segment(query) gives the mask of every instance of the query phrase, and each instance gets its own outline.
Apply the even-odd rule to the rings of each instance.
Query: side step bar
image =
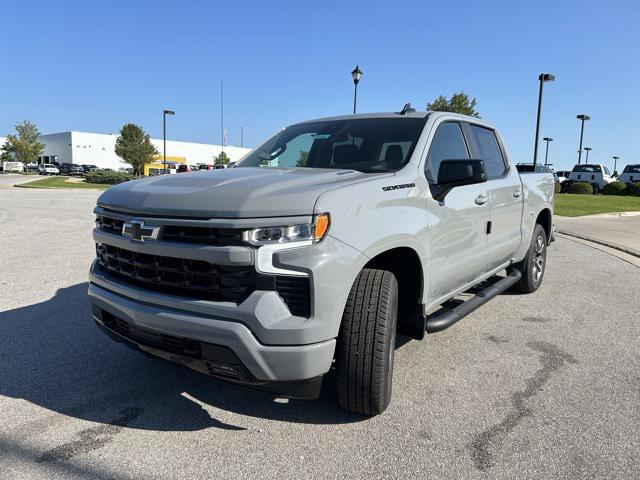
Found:
[[[428,334],[444,330],[457,322],[499,294],[505,291],[521,279],[521,273],[517,270],[512,270],[507,276],[495,283],[486,287],[468,300],[452,309],[443,308],[426,318],[426,324],[425,328]]]

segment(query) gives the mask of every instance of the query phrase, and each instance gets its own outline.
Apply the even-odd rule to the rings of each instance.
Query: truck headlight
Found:
[[[305,241],[319,242],[328,231],[330,218],[328,212],[313,216],[313,223],[288,226],[266,227],[243,231],[242,236],[243,241],[252,245],[257,246]]]

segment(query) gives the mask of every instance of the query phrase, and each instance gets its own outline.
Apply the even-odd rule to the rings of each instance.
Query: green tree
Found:
[[[299,158],[296,164],[297,167],[306,167],[307,165],[309,153],[308,151],[300,151]]]
[[[222,152],[216,157],[214,157],[214,164],[219,165],[226,165],[228,164],[230,160],[229,158],[224,151],[220,151]]]
[[[154,145],[150,142],[150,136],[139,126],[130,123],[123,126],[117,139],[116,138],[115,152],[124,162],[130,164],[133,168],[134,175],[138,176],[144,174],[144,166],[152,161],[154,156],[158,155],[158,151]]]
[[[447,100],[446,96],[438,96],[433,102],[427,103],[426,109],[430,111],[437,111],[452,112],[472,116],[478,118],[480,118],[479,112],[475,109],[477,102],[475,98],[471,99],[468,95],[463,92],[452,94],[451,98]]]
[[[10,147],[8,143],[9,142],[5,142],[3,146],[0,149],[0,163],[9,162],[15,161],[14,160],[12,154],[11,156]]]
[[[3,161],[12,161],[4,159],[9,158],[9,154],[13,154],[14,161],[21,161],[25,166],[25,170],[27,164],[36,162],[44,149],[45,145],[39,142],[38,138],[40,134],[35,124],[25,120],[16,124],[16,134],[11,134],[7,136],[6,141],[2,148],[3,153],[2,155]]]

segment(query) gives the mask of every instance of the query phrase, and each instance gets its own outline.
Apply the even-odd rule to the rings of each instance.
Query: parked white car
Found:
[[[574,182],[586,182],[597,186],[598,190],[602,190],[603,187],[609,183],[615,181],[607,167],[600,164],[582,164],[578,165],[575,165],[569,176],[569,181]]]
[[[634,164],[632,165],[627,165],[621,174],[619,175],[618,180],[625,183],[629,183],[640,182],[640,164]]]
[[[60,173],[59,169],[54,165],[52,164],[42,164],[38,166],[38,171],[40,175],[59,175]]]

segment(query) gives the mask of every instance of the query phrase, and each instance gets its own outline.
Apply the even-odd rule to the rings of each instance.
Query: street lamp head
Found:
[[[351,73],[352,77],[354,82],[354,84],[358,84],[363,74],[364,73],[360,70],[358,65],[357,64],[355,68]]]
[[[612,158],[615,160],[617,160],[621,157],[617,156],[614,156]]]
[[[590,147],[584,147],[584,150],[588,152],[592,150],[592,148]]]
[[[591,117],[585,114],[581,114],[576,116],[577,119],[585,121],[591,119]]]
[[[166,115],[175,115],[175,112],[171,110],[165,110],[167,109],[163,110],[163,114]]]
[[[548,142],[553,141],[553,138],[549,137],[545,137],[544,136],[543,141],[547,141]]]
[[[541,73],[539,76],[539,80],[543,81],[544,82],[554,81],[555,80],[555,76],[552,74],[547,74]]]

